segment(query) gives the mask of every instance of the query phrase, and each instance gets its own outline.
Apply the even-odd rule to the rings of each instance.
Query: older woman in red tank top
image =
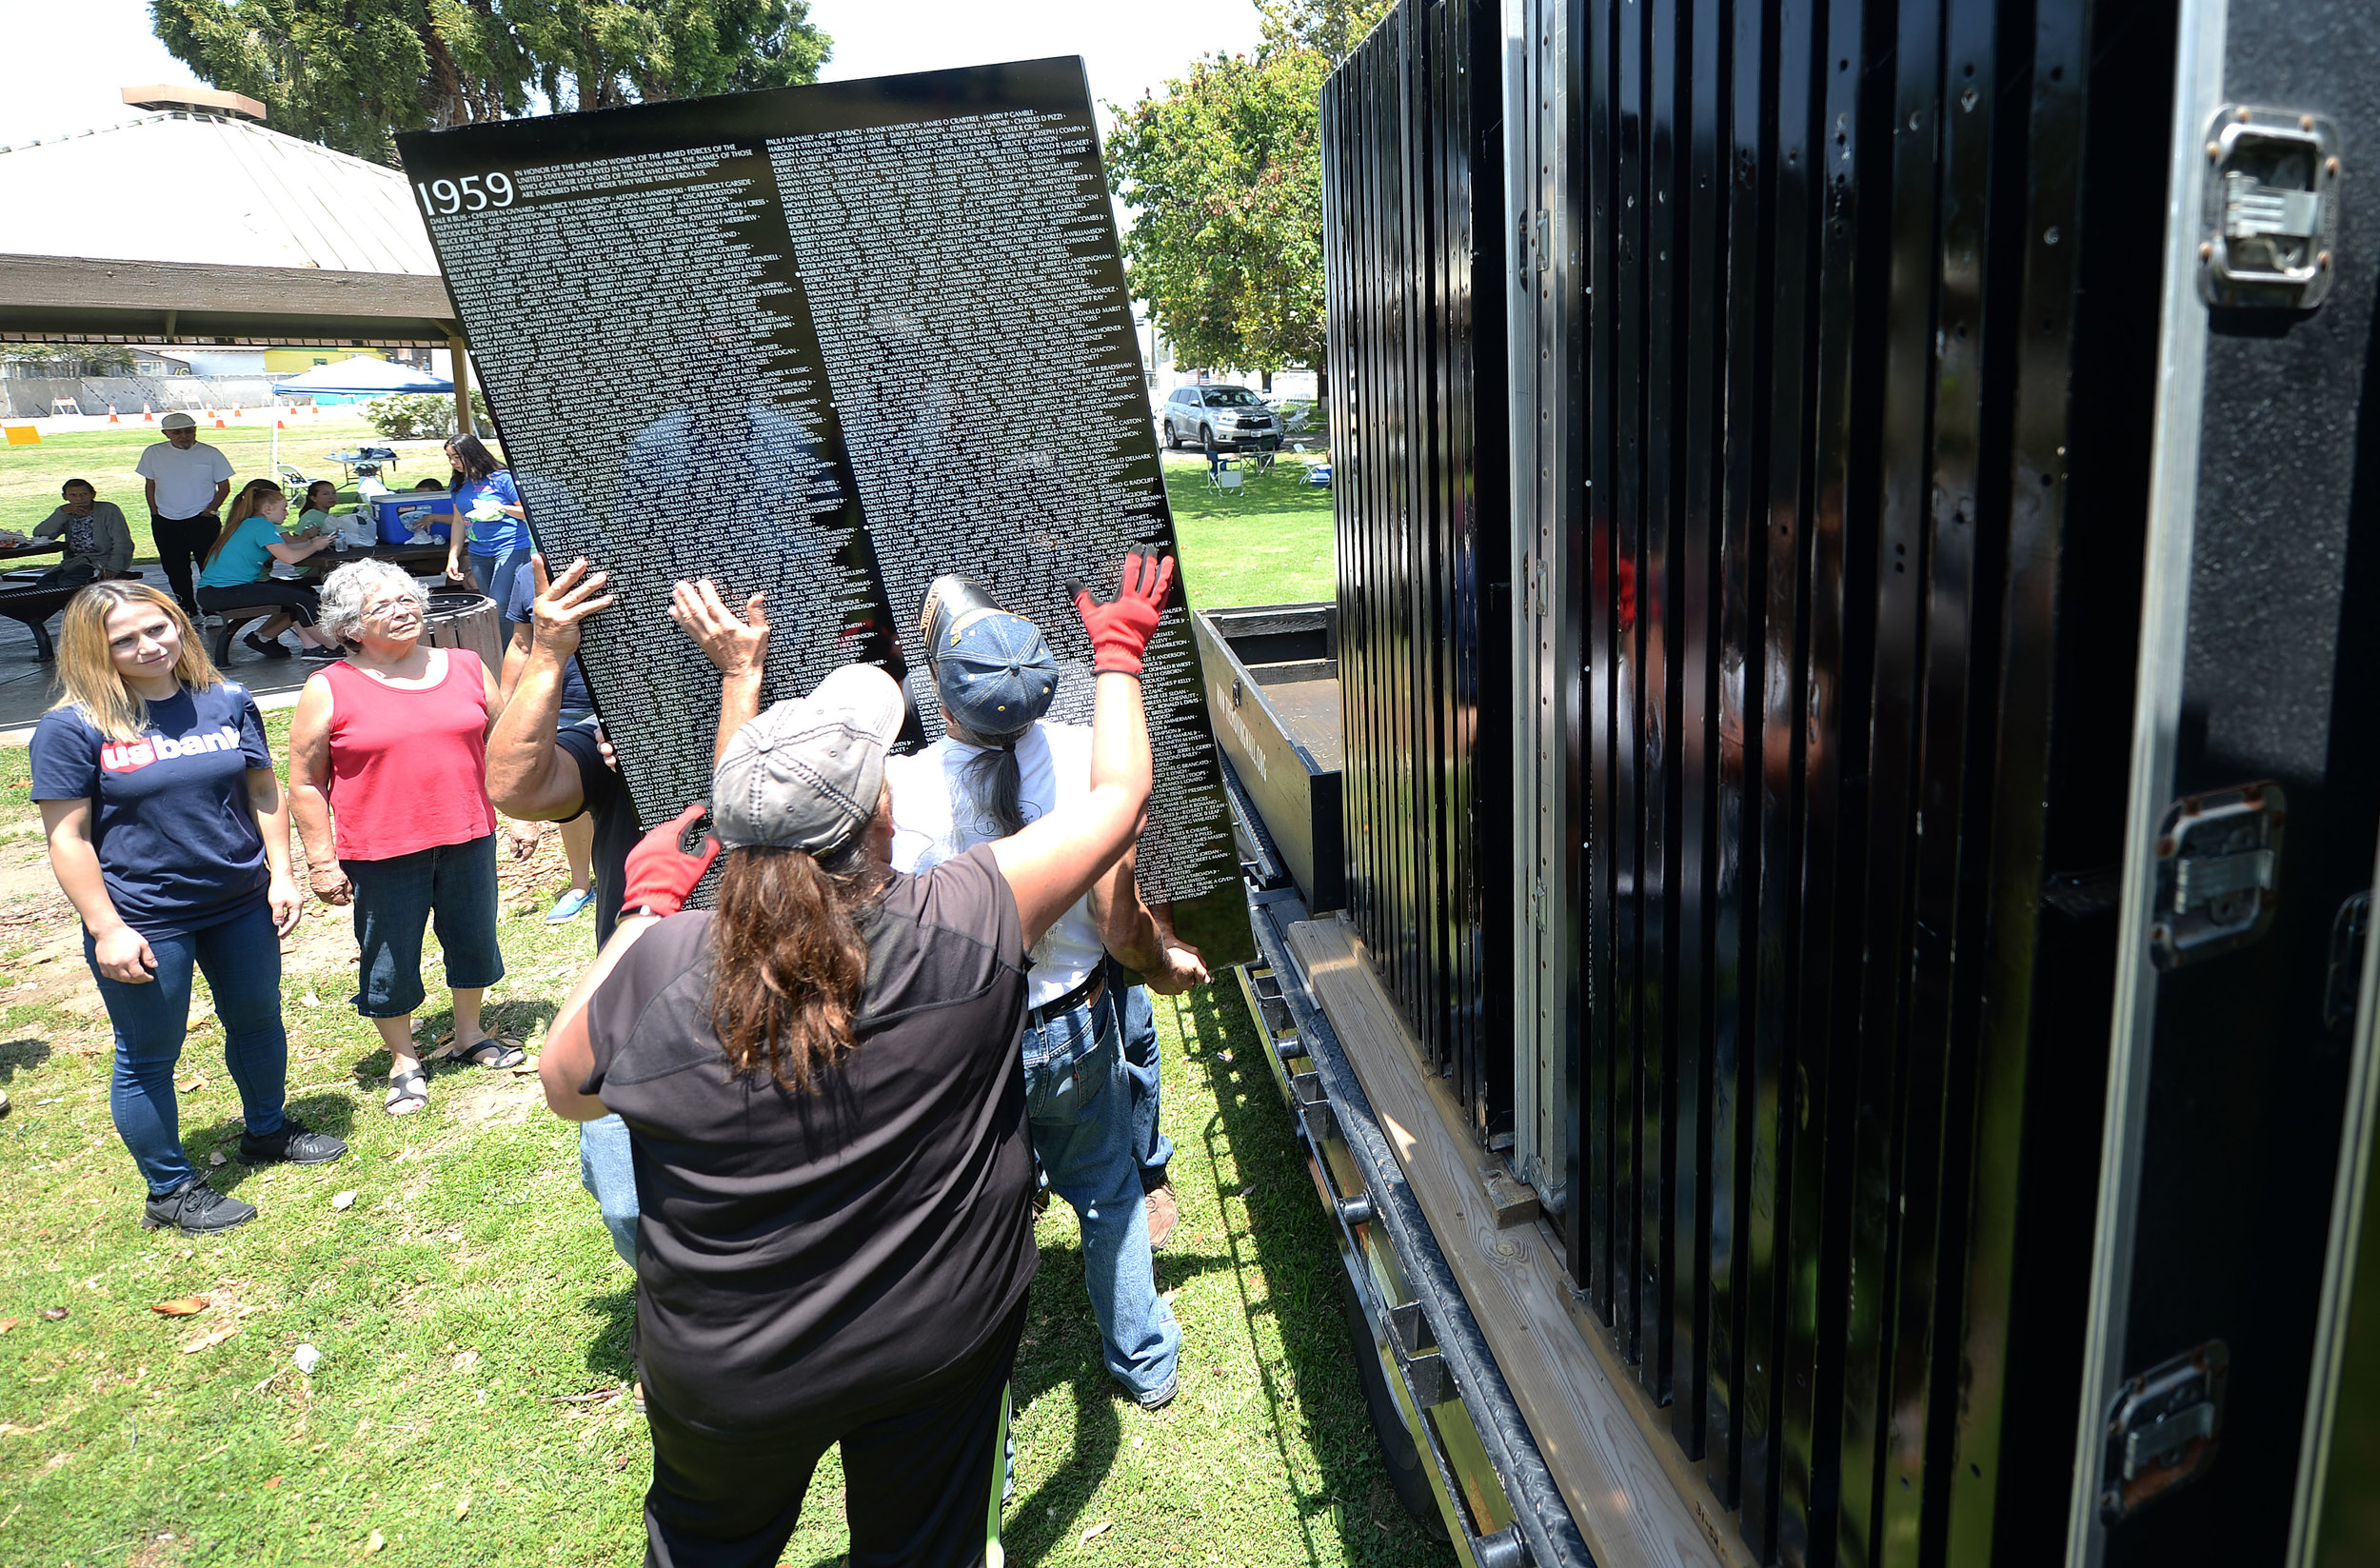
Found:
[[[387,1111],[403,1116],[426,1105],[426,1082],[412,1033],[412,1014],[426,997],[420,970],[424,929],[434,920],[453,1004],[447,1057],[489,1068],[509,1067],[526,1059],[519,1042],[483,1033],[482,993],[505,973],[497,939],[496,818],[484,785],[486,736],[501,707],[496,680],[473,651],[426,645],[427,596],[408,575],[390,564],[365,560],[337,569],[321,589],[320,626],[347,645],[350,658],[309,678],[292,720],[289,772],[292,804],[308,860],[312,892],[327,904],[352,903],[361,961],[355,1006],[376,1025],[392,1058]]]

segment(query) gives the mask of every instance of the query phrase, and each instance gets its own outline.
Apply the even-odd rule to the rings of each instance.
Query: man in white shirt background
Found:
[[[1197,953],[1165,931],[1140,897],[1129,854],[1113,873],[1056,923],[1031,952],[1021,1044],[1032,1141],[1049,1185],[1075,1209],[1081,1228],[1085,1276],[1109,1373],[1143,1408],[1160,1408],[1175,1395],[1180,1329],[1155,1286],[1121,1022],[1126,997],[1107,982],[1109,953],[1162,994],[1176,994],[1208,978]],[[1012,832],[1088,793],[1090,729],[1043,721],[1060,674],[1055,659],[1034,625],[995,605],[977,584],[944,576],[928,594],[926,640],[947,735],[917,755],[886,761],[894,818],[893,865],[912,874]]]
[[[143,477],[156,547],[174,597],[193,619],[200,614],[193,593],[192,564],[203,559],[221,528],[220,508],[229,492],[234,467],[218,447],[197,441],[195,418],[185,411],[165,413],[158,426],[166,440],[144,449],[135,469]]]

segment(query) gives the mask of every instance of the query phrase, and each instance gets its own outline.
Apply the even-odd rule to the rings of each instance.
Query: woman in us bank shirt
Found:
[[[57,645],[61,700],[41,720],[31,744],[32,797],[42,808],[50,864],[86,927],[85,950],[115,1034],[110,1114],[148,1188],[142,1226],[205,1234],[246,1222],[256,1209],[214,1188],[193,1166],[180,1141],[173,1075],[184,1044],[194,970],[206,974],[226,1036],[226,1062],[242,1102],[241,1161],[324,1163],[347,1152],[341,1141],[285,1114],[287,1044],[281,1015],[279,938],[294,927],[303,905],[289,868],[289,804],[272,769],[259,711],[246,689],[217,673],[187,617],[169,596],[137,581],[88,586],[66,607]]]

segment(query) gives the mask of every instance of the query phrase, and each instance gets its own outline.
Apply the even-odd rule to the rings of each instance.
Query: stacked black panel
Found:
[[[2152,9],[1993,0],[1586,0],[1524,6],[1533,33],[1571,26],[1578,250],[1553,247],[1588,327],[1576,375],[1585,486],[1566,501],[1583,520],[1585,784],[1572,842],[1585,841],[1583,983],[1568,1083],[1577,1133],[1563,1224],[1577,1280],[1760,1558],[1797,1563],[2046,1562],[2059,1556],[2110,1006],[2151,403],[2172,32]]]
[[[1494,286],[1501,266],[1500,117],[1497,9],[1483,0],[1403,0],[1329,80],[1322,102],[1329,323],[1327,396],[1333,445],[1349,909],[1437,1071],[1451,1075],[1482,1141],[1509,1127],[1511,1082],[1508,893],[1510,865],[1507,498],[1503,319]],[[1475,278],[1490,286],[1485,309],[1477,304]]]

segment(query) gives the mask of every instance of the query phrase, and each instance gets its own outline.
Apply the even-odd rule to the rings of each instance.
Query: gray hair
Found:
[[[319,591],[318,628],[344,643],[355,642],[360,629],[365,603],[375,587],[400,586],[413,594],[426,619],[429,611],[428,594],[416,580],[395,564],[367,558],[340,566],[329,574]]]

